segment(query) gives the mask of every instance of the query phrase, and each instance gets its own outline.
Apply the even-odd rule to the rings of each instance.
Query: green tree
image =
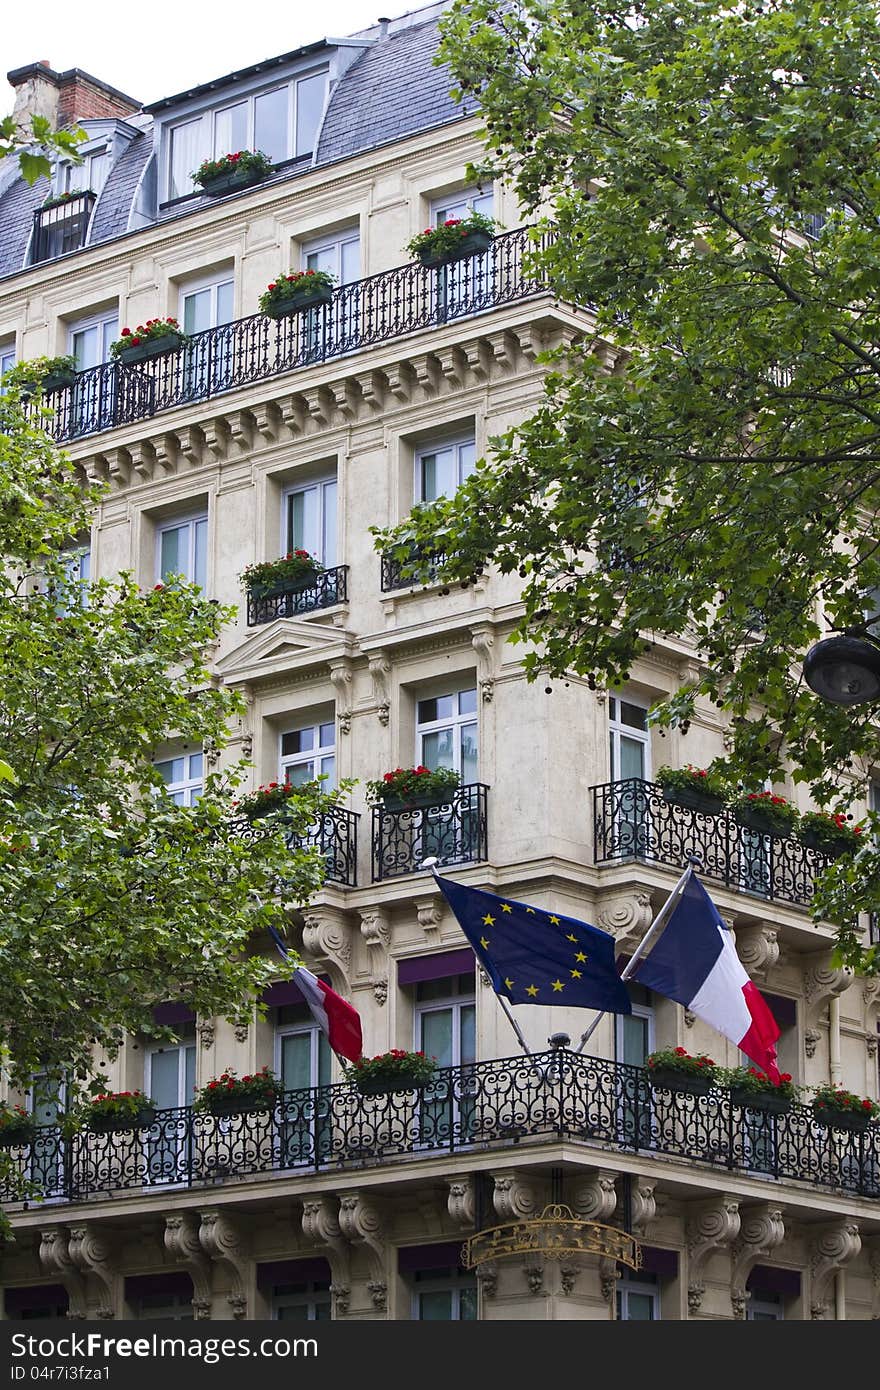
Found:
[[[492,443],[491,455],[450,501],[421,509],[378,542],[403,560],[413,548],[452,555],[444,575],[465,581],[487,563],[523,576],[524,614],[516,636],[531,646],[525,660],[529,675],[578,673],[596,683],[619,684],[654,643],[685,638],[701,656],[700,676],[654,710],[656,720],[684,724],[709,701],[724,710],[734,742],[727,772],[752,782],[788,764],[825,805],[864,792],[865,775],[880,758],[875,708],[837,708],[815,698],[801,678],[803,653],[828,629],[863,622],[870,591],[880,587],[880,350],[880,53],[876,5],[865,0],[760,0],[723,6],[688,0],[577,3],[573,0],[457,0],[444,19],[440,59],[451,65],[460,98],[483,113],[488,160],[471,173],[508,179],[531,221],[551,211],[559,235],[533,262],[560,299],[591,309],[580,342],[550,365],[544,401],[531,419]],[[880,861],[868,844],[853,865],[825,876],[820,906],[850,924],[856,908],[880,907]],[[862,955],[850,926],[839,935],[846,959],[877,968],[876,952]]]
[[[69,130],[54,130],[46,117],[35,115],[30,116],[30,131],[21,128],[11,115],[0,119],[0,160],[13,154],[17,157],[21,174],[29,184],[33,184],[40,176],[50,176],[53,162],[60,157],[73,164],[82,164],[82,159],[77,147],[86,139],[86,133],[80,128]]]
[[[153,759],[169,735],[191,748],[223,751],[242,701],[210,675],[206,657],[232,613],[183,582],[142,592],[129,576],[82,585],[72,581],[66,551],[89,526],[100,493],[85,486],[75,467],[20,405],[18,385],[10,385],[0,401],[0,549],[8,562],[0,578],[0,745],[15,777],[0,783],[0,1034],[3,1064],[21,1084],[37,1069],[85,1083],[129,1032],[156,1032],[151,1009],[158,1000],[183,999],[201,1014],[246,1018],[266,980],[282,966],[264,934],[269,924],[284,933],[290,908],[305,904],[322,882],[325,864],[318,851],[289,848],[286,836],[305,833],[318,811],[334,802],[313,783],[288,800],[286,810],[245,828],[235,815],[235,790],[247,764],[207,776],[203,796],[193,808],[178,807],[165,792]]]

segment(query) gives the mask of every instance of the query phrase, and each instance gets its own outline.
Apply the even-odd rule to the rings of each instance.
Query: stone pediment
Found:
[[[335,662],[354,655],[355,640],[352,635],[338,628],[291,618],[279,618],[251,634],[216,663],[217,672],[228,684],[243,681],[252,682],[273,677],[287,671]]]

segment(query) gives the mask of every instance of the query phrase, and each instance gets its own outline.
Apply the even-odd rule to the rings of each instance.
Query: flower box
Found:
[[[431,792],[414,793],[405,799],[401,796],[393,795],[382,797],[379,803],[382,810],[389,812],[397,812],[448,804],[455,792],[455,788],[451,788],[446,791],[439,790]]]
[[[36,1124],[31,1115],[22,1115],[14,1114],[4,1125],[0,1126],[0,1148],[23,1147],[31,1144],[36,1137]]]
[[[494,240],[494,233],[481,229],[475,229],[460,239],[460,243],[450,250],[439,250],[426,246],[416,250],[416,258],[423,267],[431,269],[454,263],[487,252],[491,247]]]
[[[227,1117],[235,1115],[269,1111],[274,1109],[275,1101],[267,1098],[263,1099],[245,1096],[228,1096],[218,1095],[211,1098],[205,1105],[206,1112],[216,1117]]]
[[[300,575],[266,581],[258,581],[248,584],[248,591],[253,599],[266,599],[289,593],[302,591],[314,584],[316,577],[319,571],[316,567],[302,572]]]
[[[267,305],[264,311],[269,317],[278,320],[298,314],[321,305],[331,303],[333,295],[333,287],[323,284],[306,284],[296,288],[283,298]]]
[[[47,393],[74,385],[76,380],[76,368],[49,371],[42,380],[43,391]]]
[[[264,180],[266,174],[257,169],[251,168],[243,168],[229,171],[205,180],[202,184],[201,191],[208,197],[218,197],[237,190],[252,186]]]
[[[853,853],[858,846],[852,835],[842,836],[836,838],[825,832],[804,828],[799,835],[800,842],[806,847],[821,853],[831,858],[838,858],[848,853]]]
[[[436,1071],[436,1059],[421,1052],[407,1052],[398,1048],[371,1058],[362,1057],[351,1066],[344,1069],[345,1079],[352,1083],[358,1094],[373,1096],[398,1092],[421,1091],[428,1082],[432,1080]]]
[[[868,1112],[861,1113],[857,1112],[835,1111],[828,1109],[819,1109],[812,1107],[814,1121],[823,1127],[855,1133],[864,1133],[872,1121],[872,1116]]]
[[[282,1094],[282,1082],[265,1066],[256,1073],[239,1078],[232,1069],[226,1068],[220,1076],[210,1081],[197,1092],[194,1110],[218,1117],[228,1117],[232,1115],[273,1111]]]
[[[733,1103],[744,1108],[767,1113],[782,1114],[790,1111],[792,1104],[792,1097],[781,1092],[777,1089],[761,1091],[739,1086],[732,1086],[730,1093]]]
[[[124,365],[129,365],[160,356],[168,354],[178,349],[183,342],[183,335],[177,331],[152,338],[133,346],[127,346],[120,349],[117,360]]]
[[[651,1086],[656,1089],[668,1090],[698,1096],[707,1095],[712,1088],[713,1080],[711,1076],[690,1075],[672,1068],[657,1066],[647,1072]]]
[[[156,1111],[154,1107],[145,1106],[134,1115],[93,1114],[88,1117],[86,1123],[86,1128],[93,1133],[111,1133],[141,1129],[152,1125],[155,1119]]]
[[[699,790],[695,788],[664,786],[662,790],[665,801],[670,804],[702,812],[708,814],[717,814],[723,809],[724,801],[721,796]]]
[[[791,838],[793,826],[784,826],[769,815],[762,813],[758,808],[736,807],[733,812],[735,821],[742,827],[757,834],[774,836],[781,839]]]
[[[422,1092],[426,1084],[424,1080],[408,1079],[402,1077],[386,1078],[366,1076],[355,1081],[356,1088],[360,1094],[367,1096],[374,1096],[399,1092]]]

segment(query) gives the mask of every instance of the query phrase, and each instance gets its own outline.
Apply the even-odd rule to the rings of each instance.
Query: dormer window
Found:
[[[205,158],[218,158],[241,149],[262,150],[275,164],[312,153],[327,92],[328,74],[327,69],[292,79],[285,83],[248,94],[237,94],[236,100],[180,122],[170,129],[167,195],[172,200],[193,192],[192,173]]]
[[[107,145],[103,144],[85,153],[82,165],[64,164],[59,171],[59,193],[69,193],[89,191],[100,194],[108,176],[111,162]]]

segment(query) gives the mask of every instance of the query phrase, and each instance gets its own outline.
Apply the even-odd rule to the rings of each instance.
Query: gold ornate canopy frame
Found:
[[[624,1264],[637,1271],[642,1263],[641,1247],[633,1236],[616,1228],[576,1218],[569,1207],[557,1203],[546,1206],[539,1217],[514,1222],[481,1231],[468,1238],[462,1249],[462,1264],[470,1270],[486,1262],[528,1253],[540,1255],[547,1259],[557,1260],[580,1254],[596,1254]]]

